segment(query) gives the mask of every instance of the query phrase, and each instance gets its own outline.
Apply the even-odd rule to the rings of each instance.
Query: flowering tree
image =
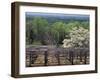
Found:
[[[84,27],[75,27],[70,31],[69,35],[66,35],[66,39],[63,40],[63,46],[64,48],[77,47],[89,47],[89,30],[87,29],[82,28]]]

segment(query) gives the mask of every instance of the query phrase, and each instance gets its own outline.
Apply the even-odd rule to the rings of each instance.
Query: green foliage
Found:
[[[87,21],[72,21],[66,22],[66,23],[60,20],[56,21],[52,23],[48,23],[50,22],[46,19],[41,17],[35,17],[31,20],[28,20],[26,17],[26,44],[30,45],[29,44],[39,45],[37,44],[41,45],[39,44],[44,45],[54,45],[58,46],[62,44],[62,42],[65,38],[67,35],[67,38],[70,38],[69,33],[70,35],[70,33],[73,29],[73,28],[77,27],[78,28],[81,26],[85,29],[89,30],[89,22]]]
[[[66,24],[62,22],[56,22],[52,24],[51,33],[52,31],[52,37],[53,35],[57,45],[62,43],[62,39],[63,40],[65,36],[64,36],[66,32],[65,29],[66,31]]]
[[[48,28],[48,22],[44,19],[40,17],[34,17],[34,19],[30,22],[32,23],[27,22],[26,29],[26,33],[27,31],[26,35],[28,35],[25,37],[28,37],[29,42],[27,43],[31,44],[34,42],[32,41],[41,40],[42,43],[43,39],[43,36],[48,29],[47,26]]]
[[[81,26],[84,28],[89,30],[89,22],[87,21],[83,21],[85,22],[81,22]]]
[[[70,30],[71,30],[75,27],[79,27],[81,23],[77,21],[72,21],[68,23],[67,22],[66,28],[66,32],[70,32]]]

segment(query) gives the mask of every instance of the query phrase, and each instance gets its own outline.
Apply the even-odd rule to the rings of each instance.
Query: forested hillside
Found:
[[[89,18],[88,16],[74,15],[67,15],[67,17],[64,13],[64,15],[52,15],[54,14],[50,15],[51,14],[47,15],[39,14],[38,15],[34,14],[26,14],[26,44],[28,45],[32,44],[35,45],[54,45],[58,46],[62,44],[62,41],[66,38],[66,34],[67,35],[69,35],[71,30],[75,27],[80,28],[78,27],[83,27],[85,29],[89,30]],[[67,37],[67,38],[71,38],[69,37]]]

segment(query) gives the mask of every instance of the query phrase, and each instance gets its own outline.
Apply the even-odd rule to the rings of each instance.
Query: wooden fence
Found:
[[[75,65],[76,63],[74,62],[78,60],[80,63],[81,65],[81,63],[84,64],[88,64],[89,62],[89,48],[67,48],[69,49],[63,48],[55,48],[57,47],[53,48],[43,47],[39,47],[37,48],[27,48],[26,51],[26,60],[27,60],[28,59],[26,62],[26,65],[26,66],[31,67],[32,65],[33,64],[34,64],[40,54],[43,54],[44,55],[44,59],[42,60],[44,60],[44,64],[42,65],[46,66],[50,66],[48,65],[48,61],[49,55],[52,55],[53,54],[56,59],[58,63],[57,65],[61,65],[61,61],[60,58],[63,57],[67,60],[66,61],[68,60],[69,61],[71,65]],[[27,65],[27,63],[28,61],[28,63]]]

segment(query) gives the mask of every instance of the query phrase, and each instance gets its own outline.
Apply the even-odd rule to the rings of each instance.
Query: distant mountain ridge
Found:
[[[85,15],[75,14],[67,14],[53,13],[36,13],[30,12],[26,12],[26,18],[29,20],[34,19],[34,17],[41,17],[46,19],[47,21],[52,22],[58,21],[62,21],[66,22],[71,20],[82,21],[89,21],[89,15]]]

